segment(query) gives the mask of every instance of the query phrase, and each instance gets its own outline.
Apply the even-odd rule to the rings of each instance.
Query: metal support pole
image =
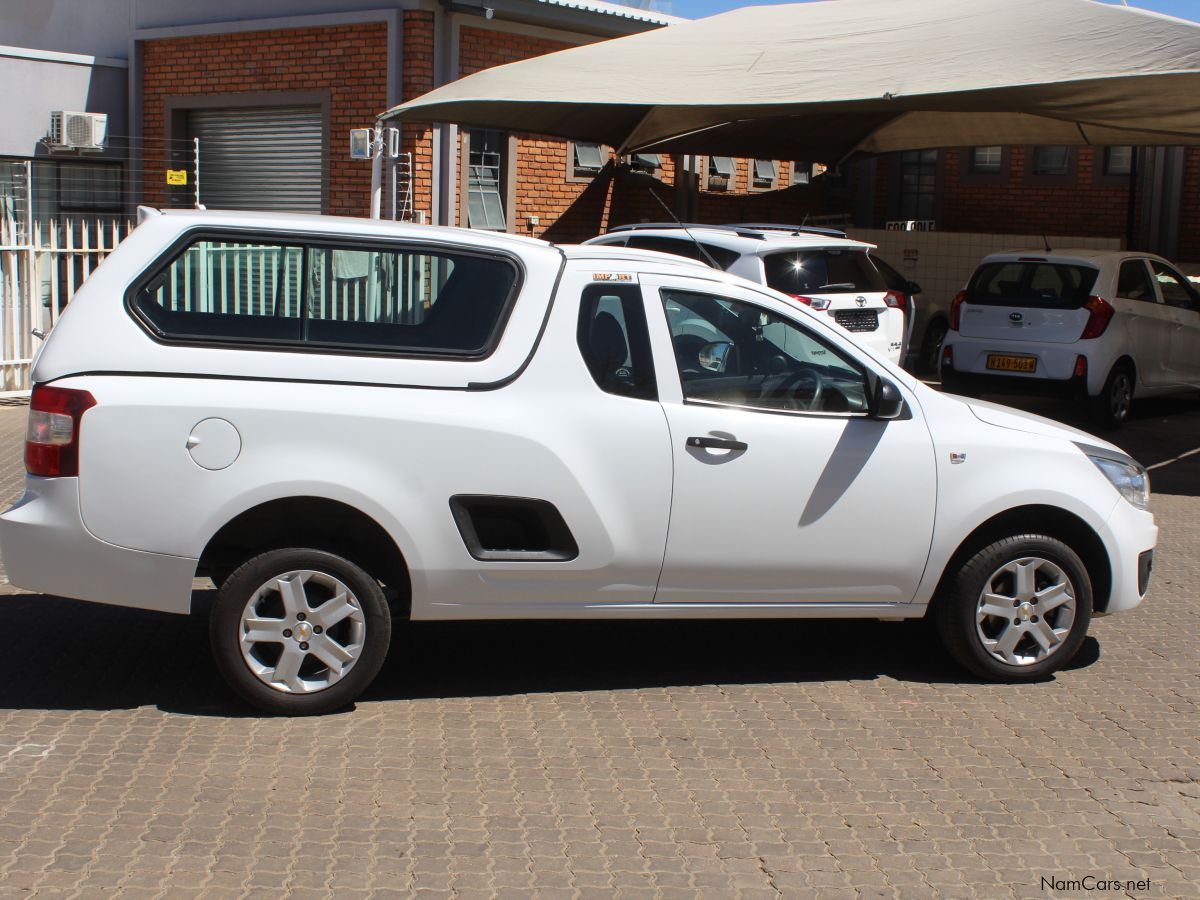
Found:
[[[383,127],[382,120],[377,120],[373,135],[372,181],[371,186],[371,210],[370,217],[378,220],[381,216],[382,194],[383,157],[385,152],[383,136]]]
[[[1128,181],[1128,192],[1126,216],[1126,251],[1135,249],[1136,214],[1138,178],[1140,174],[1138,161],[1142,151],[1140,147],[1132,146],[1131,153],[1130,171]]]
[[[26,188],[25,207],[25,233],[24,240],[28,247],[25,286],[28,314],[28,319],[26,323],[33,338],[44,341],[44,329],[39,329],[40,287],[37,276],[37,249],[34,242],[34,233],[32,186],[32,161],[27,159],[24,163]],[[36,356],[31,342],[29,358]],[[32,386],[32,363],[30,369],[30,383]],[[25,343],[18,334],[18,344]]]

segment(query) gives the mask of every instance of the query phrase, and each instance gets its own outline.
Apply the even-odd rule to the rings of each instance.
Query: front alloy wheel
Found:
[[[937,626],[947,650],[964,666],[984,678],[1002,681],[1030,681],[1040,679],[1068,664],[1085,638],[1092,610],[1092,584],[1079,556],[1063,542],[1045,535],[1024,534],[1000,539],[979,550],[947,579],[933,609]]]
[[[311,714],[329,711],[350,703],[370,684],[381,666],[390,643],[391,615],[377,581],[349,560],[321,550],[285,549],[267,552],[244,564],[223,582],[212,613],[211,636],[217,667],[234,690],[250,703],[266,711],[287,714]]]

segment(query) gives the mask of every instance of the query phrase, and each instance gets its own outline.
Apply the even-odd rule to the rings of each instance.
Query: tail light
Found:
[[[826,298],[816,298],[799,295],[788,295],[793,299],[818,311],[828,310],[831,304],[830,300]]]
[[[1079,339],[1092,339],[1100,337],[1106,330],[1115,312],[1113,306],[1099,296],[1091,296],[1082,306],[1089,311],[1089,318]]]
[[[960,291],[953,299],[950,310],[950,322],[949,326],[950,330],[958,331],[960,326],[961,310],[961,306],[967,300],[967,295],[966,291]]]
[[[90,392],[41,385],[34,388],[31,397],[25,448],[26,471],[31,475],[49,477],[72,477],[78,475],[80,422],[84,412],[97,404]]]
[[[944,345],[942,349],[941,362],[941,368],[944,370],[953,368],[953,350],[951,345]]]
[[[1078,378],[1086,378],[1088,373],[1088,365],[1087,358],[1083,355],[1077,355],[1077,357],[1073,372],[1073,377]]]
[[[907,316],[909,312],[907,295],[898,291],[888,291],[885,295],[884,301],[888,307],[899,309]]]

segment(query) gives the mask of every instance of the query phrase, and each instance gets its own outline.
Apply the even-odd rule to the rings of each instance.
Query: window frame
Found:
[[[778,160],[768,159],[755,159],[748,160],[747,183],[748,192],[767,192],[776,190],[780,183],[780,164]],[[772,167],[773,174],[770,180],[758,178],[758,163],[769,163]]]
[[[1200,310],[1200,293],[1191,283],[1186,276],[1173,266],[1163,261],[1147,257],[1147,261],[1152,283],[1162,304],[1174,309],[1182,309],[1196,312]],[[1158,276],[1160,268],[1167,274],[1176,278],[1191,302],[1180,302],[1168,299]]]
[[[879,376],[860,360],[803,323],[800,319],[785,312],[776,312],[755,300],[703,288],[698,285],[680,286],[666,281],[653,285],[658,294],[658,302],[671,346],[667,352],[669,370],[673,374],[679,389],[680,402],[685,405],[722,409],[740,410],[753,413],[800,417],[841,418],[871,418],[870,408],[858,411],[794,410],[755,406],[721,401],[689,398],[674,346],[674,336],[670,331],[670,321],[666,311],[667,292],[697,295],[749,306],[782,320],[803,333],[807,337],[845,362],[863,380],[864,392],[869,407],[872,388]]]
[[[125,311],[149,338],[159,344],[170,346],[361,357],[475,362],[488,359],[494,354],[507,330],[511,315],[524,286],[528,274],[519,256],[498,250],[485,250],[453,244],[438,244],[407,240],[390,241],[371,237],[355,238],[340,234],[279,229],[263,230],[244,228],[199,226],[181,232],[170,245],[156,256],[126,288],[123,300]],[[306,275],[302,278],[300,298],[300,336],[296,339],[270,339],[175,336],[161,333],[136,306],[136,298],[146,286],[161,275],[192,246],[202,241],[253,242],[298,247],[304,251],[302,269],[306,274],[309,250],[318,249],[453,254],[496,260],[510,265],[514,271],[514,280],[486,343],[478,353],[436,351],[424,352],[408,347],[391,350],[375,344],[351,344],[305,340],[303,324],[307,319],[308,288]]]
[[[1034,145],[1029,147],[1026,153],[1025,168],[1025,180],[1027,184],[1047,186],[1075,186],[1077,179],[1079,155],[1077,147],[1066,145]],[[1066,152],[1065,170],[1060,173],[1040,173],[1036,171],[1039,150],[1051,147],[1062,147]]]
[[[568,183],[577,183],[586,184],[590,183],[603,171],[611,151],[608,145],[599,142],[570,140],[566,142],[565,178]],[[579,144],[595,144],[600,154],[601,160],[601,166],[594,170],[582,169],[575,165],[576,159],[576,149]]]
[[[580,292],[576,339],[579,357],[589,378],[599,392],[632,400],[658,402],[659,398],[657,372],[643,293],[640,285],[636,283],[593,282],[584,285]],[[584,341],[588,335],[584,324],[591,319],[584,314],[592,305],[592,295],[615,296],[622,302],[622,314],[625,319],[627,348],[635,370],[643,367],[638,364],[632,333],[635,329],[647,357],[644,368],[649,376],[645,391],[640,393],[625,393],[608,390],[598,382],[590,367]],[[631,322],[625,308],[625,300],[631,301],[636,314],[635,322]]]
[[[1120,261],[1117,267],[1115,284],[1113,290],[1116,298],[1134,303],[1148,303],[1154,306],[1162,305],[1164,301],[1160,298],[1153,272],[1149,265],[1148,259],[1144,257],[1129,257]],[[1120,290],[1121,276],[1125,267],[1132,264],[1140,264],[1146,285],[1150,290],[1150,297],[1134,298],[1123,295]]]
[[[708,155],[705,159],[701,175],[701,189],[705,191],[727,193],[736,192],[738,167],[736,158],[718,155]],[[730,175],[723,175],[718,171],[714,173],[714,163],[716,159],[728,160],[730,165]],[[714,179],[725,179],[724,186],[714,186]]]

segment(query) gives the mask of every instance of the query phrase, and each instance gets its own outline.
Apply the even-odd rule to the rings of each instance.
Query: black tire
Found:
[[[1079,556],[1063,542],[1045,535],[1023,534],[1004,538],[991,543],[974,553],[944,580],[942,591],[935,604],[933,613],[940,637],[948,652],[966,669],[987,680],[1009,682],[1028,682],[1040,680],[1068,664],[1078,651],[1086,635],[1091,618],[1093,599],[1091,580]],[[984,645],[985,635],[1002,638],[1010,626],[1006,619],[988,616],[977,622],[984,589],[1003,591],[1004,574],[996,577],[1005,565],[1029,558],[1041,561],[1034,575],[1042,579],[1055,569],[1068,581],[1074,605],[1063,604],[1044,617],[1051,630],[1065,632],[1043,658],[1034,659],[1040,646],[1031,631],[1039,620],[1036,604],[1014,606],[1013,633],[1021,636],[1013,649],[1022,651],[1014,656],[1034,660],[1019,664],[1002,661]],[[1069,625],[1065,624],[1067,613],[1074,614]]]
[[[948,323],[942,319],[935,319],[927,327],[922,344],[919,359],[919,368],[921,372],[930,374],[937,373],[939,367],[941,348],[948,330]]]
[[[292,548],[269,551],[247,561],[223,581],[210,617],[210,638],[216,665],[232,689],[250,704],[270,714],[307,715],[323,713],[349,705],[372,682],[386,658],[391,636],[391,614],[379,584],[359,566],[335,554],[315,549]],[[323,596],[334,591],[324,583],[340,582],[349,591],[350,605],[357,603],[357,612],[330,627],[325,639],[338,640],[348,626],[358,636],[352,645],[359,653],[344,675],[327,686],[294,692],[270,685],[253,672],[242,648],[242,617],[252,599],[270,580],[295,571],[316,572],[302,587],[305,628],[321,636],[323,629],[311,622]],[[299,641],[299,630],[283,607],[282,592],[268,593],[255,603],[276,603],[281,628],[290,623],[295,631],[280,632],[286,637],[277,642],[269,641],[251,646],[252,659],[262,666],[276,644],[293,652],[302,647],[305,667],[318,670],[317,678],[332,678],[333,669],[309,652],[308,642],[292,649],[290,641]],[[315,649],[322,638],[310,638]],[[318,602],[312,606],[311,590]]]
[[[1105,429],[1115,429],[1121,427],[1127,420],[1132,407],[1135,376],[1133,368],[1125,361],[1115,364],[1107,379],[1100,395],[1090,399],[1092,419],[1096,424]]]

